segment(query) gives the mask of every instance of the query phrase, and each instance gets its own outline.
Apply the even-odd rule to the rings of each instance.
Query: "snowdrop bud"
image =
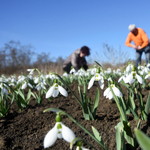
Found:
[[[111,84],[114,84],[114,82],[115,81],[111,80]]]
[[[96,69],[96,73],[100,73],[100,67]]]
[[[81,141],[78,141],[77,144],[77,146],[81,146],[82,145]]]
[[[57,83],[57,79],[56,80],[55,78],[54,83]]]
[[[59,113],[58,113],[56,117],[56,122],[61,122],[62,120],[62,119]]]
[[[134,65],[132,68],[132,71],[135,71],[136,67]]]

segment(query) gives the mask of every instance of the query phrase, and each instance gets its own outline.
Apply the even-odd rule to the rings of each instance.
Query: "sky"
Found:
[[[103,45],[105,43],[117,50],[120,48],[124,53],[129,55],[129,59],[135,59],[135,50],[131,48],[125,46],[125,41],[129,32],[128,27],[130,24],[134,24],[138,27],[143,28],[146,33],[150,38],[150,22],[149,18],[150,12],[150,0],[143,1],[139,0],[124,0],[126,1],[118,0],[0,0],[0,48],[4,47],[4,44],[12,40],[15,41],[19,41],[23,45],[33,45],[35,53],[40,54],[43,52],[50,55],[50,58],[54,58],[61,57],[65,59],[75,50],[85,45],[89,47],[91,51],[91,57],[96,59],[96,56],[98,56],[101,60],[101,56],[104,50]],[[146,59],[145,58],[145,53],[142,58]]]

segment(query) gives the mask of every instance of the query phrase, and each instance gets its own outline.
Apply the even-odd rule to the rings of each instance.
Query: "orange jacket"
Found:
[[[133,41],[134,42],[136,46],[141,46],[141,48],[142,48],[146,47],[149,43],[149,41],[148,37],[144,31],[143,29],[139,28],[137,28],[138,32],[139,33],[135,36],[132,32],[129,33],[125,43],[126,46],[131,47],[132,47],[131,41]]]

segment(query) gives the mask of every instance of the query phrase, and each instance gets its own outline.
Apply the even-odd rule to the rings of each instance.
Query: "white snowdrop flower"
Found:
[[[137,79],[140,84],[143,84],[143,80],[142,77],[137,74],[136,71],[132,71],[125,79],[125,83],[129,83],[130,84],[134,83],[135,79]]]
[[[29,83],[26,84],[31,88],[33,88],[33,86]]]
[[[125,79],[128,75],[127,71],[124,71],[121,76],[118,80],[118,82],[121,82],[122,79],[126,84],[126,80]]]
[[[47,133],[44,139],[43,146],[44,144],[44,148],[46,148],[50,147],[56,142],[57,138],[61,139],[62,137],[66,142],[70,143],[74,140],[76,136],[75,135],[73,131],[62,123],[61,120],[59,121],[58,122],[56,118],[56,123],[54,127]]]
[[[145,79],[150,79],[150,71],[145,77]]]
[[[112,89],[115,95],[119,97],[122,97],[123,96],[119,89],[113,84],[111,84]],[[113,98],[114,98],[112,93],[109,87],[104,91],[104,96],[106,96],[106,98],[110,99],[109,100]]]
[[[88,149],[87,149],[82,146],[77,146],[76,150],[90,150]]]
[[[65,72],[66,73],[63,73],[64,78],[65,77],[69,77],[69,74]]]
[[[118,70],[113,70],[113,73],[119,75],[121,75],[120,69],[116,69]]]
[[[118,82],[121,82],[122,79],[126,84],[126,77],[127,76],[123,75],[118,79]]]
[[[128,73],[132,71],[133,66],[134,65],[129,63],[127,67],[126,66],[126,70]]]
[[[144,68],[145,67],[140,65],[136,68],[139,70],[143,70]]]
[[[8,85],[14,87],[16,85],[13,83],[11,83]]]
[[[93,86],[94,82],[94,81],[98,81],[99,84],[101,89],[105,88],[104,87],[104,79],[102,75],[100,75],[100,70],[98,69],[96,74],[92,77],[90,81],[89,80],[88,89],[89,89]]]
[[[8,93],[7,87],[9,87],[5,84],[1,83],[0,86],[1,89],[3,93],[4,94],[8,95],[9,91]]]
[[[85,76],[86,71],[81,68],[81,69],[78,70],[78,75],[81,76]]]
[[[28,69],[26,70],[31,73],[28,74],[32,75],[35,70],[36,69]]]
[[[77,71],[73,68],[72,68],[69,73],[72,74],[76,72]]]
[[[39,77],[35,77],[34,82],[36,85],[39,81]]]
[[[21,83],[27,78],[25,76],[21,75],[22,76],[18,76],[18,79],[17,84]]]
[[[144,75],[146,73],[147,75],[150,69],[147,67],[142,66],[142,68],[138,70],[138,72],[140,75]],[[140,67],[141,67],[141,66],[140,65]]]
[[[148,63],[147,66],[147,68],[150,68],[150,63]]]
[[[7,89],[3,87],[2,90],[3,94],[9,95],[7,94],[9,93]]]
[[[35,89],[39,90],[38,91],[42,89],[46,90],[46,88],[43,83],[40,83],[36,85]]]
[[[26,77],[32,80],[33,79],[33,75],[31,74],[30,76],[30,74]]]
[[[48,90],[46,94],[46,98],[52,97],[50,96],[57,97],[59,93],[60,92],[63,96],[67,97],[68,95],[67,91],[62,87],[56,83],[54,83],[54,85]]]
[[[87,69],[87,72],[92,75],[95,75],[96,71],[97,68],[89,68],[91,69]]]
[[[26,82],[22,85],[21,89],[25,89],[27,86],[27,82]]]
[[[110,74],[111,72],[111,68],[107,68],[107,70],[103,72],[106,74]]]
[[[30,83],[24,82],[24,83],[21,88],[22,89],[26,89],[28,85],[30,88],[34,88],[33,87]]]

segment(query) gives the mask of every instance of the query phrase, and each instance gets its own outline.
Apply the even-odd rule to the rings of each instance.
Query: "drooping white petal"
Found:
[[[54,85],[47,91],[46,95],[46,99],[47,98],[51,97],[55,89],[55,86]]]
[[[137,74],[136,73],[136,77],[139,83],[142,84],[143,84],[143,81],[142,77]]]
[[[145,79],[150,79],[150,75],[148,73],[145,77]]]
[[[68,93],[67,92],[64,88],[59,85],[58,84],[58,89],[61,94],[66,97],[68,97]]]
[[[131,72],[125,79],[125,83],[127,83],[131,84],[136,80],[134,79],[133,78],[133,74]]]
[[[132,68],[129,64],[126,69],[127,72],[131,72]]]
[[[3,94],[9,95],[7,94],[9,93],[8,90],[6,88],[2,88],[2,90]]]
[[[107,97],[110,101],[113,97],[113,95],[111,91],[109,91],[106,96],[106,99]]]
[[[101,89],[105,88],[104,87],[104,82],[100,80],[101,81],[98,81],[99,84]]]
[[[121,76],[118,80],[119,83],[123,78],[123,76]]]
[[[88,87],[89,90],[93,85],[95,80],[95,76],[93,76],[89,82]]]
[[[53,97],[57,97],[59,93],[59,91],[55,89],[54,90],[52,94]]]
[[[41,87],[44,89],[46,89],[44,85],[44,84],[41,83]]]
[[[21,88],[21,89],[25,89],[27,87],[27,83],[24,83]]]
[[[36,84],[39,82],[39,78],[36,78],[34,81],[35,85]]]
[[[28,85],[30,88],[34,88],[33,87],[29,82]]]
[[[63,139],[69,143],[71,143],[74,138],[76,137],[73,131],[62,123],[62,135]]]
[[[113,89],[115,95],[119,97],[122,97],[123,96],[119,89],[118,88],[114,86]]]
[[[56,142],[57,138],[58,130],[57,131],[57,126],[55,123],[55,125],[46,135],[44,139],[43,146],[44,144],[44,148],[47,148],[51,146]]]
[[[110,91],[110,90],[109,86],[104,92],[103,95],[106,96],[107,96]]]
[[[39,90],[37,91],[41,90],[41,86],[39,84],[37,85],[36,85],[35,89]]]

